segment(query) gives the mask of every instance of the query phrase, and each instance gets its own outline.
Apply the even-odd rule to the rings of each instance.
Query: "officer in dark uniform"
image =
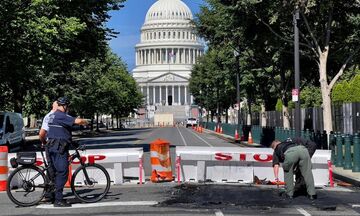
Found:
[[[311,199],[317,199],[311,165],[311,158],[308,150],[305,146],[300,143],[295,142],[291,140],[287,140],[283,142],[276,140],[272,142],[271,146],[274,150],[273,158],[273,162],[274,172],[276,180],[278,180],[279,166],[280,163],[283,163],[284,177],[286,188],[286,196],[289,198],[293,198],[294,194],[294,169],[297,168],[300,170],[301,174],[304,179],[308,196]]]
[[[63,200],[63,189],[68,177],[68,171],[69,163],[68,159],[69,155],[68,150],[70,145],[72,141],[72,126],[75,124],[84,125],[88,124],[87,120],[73,117],[67,114],[69,107],[70,102],[67,97],[62,97],[57,100],[58,107],[56,111],[49,116],[49,130],[47,135],[48,139],[47,148],[48,146],[48,154],[51,161],[55,170],[55,198],[54,207],[69,207],[72,205]]]

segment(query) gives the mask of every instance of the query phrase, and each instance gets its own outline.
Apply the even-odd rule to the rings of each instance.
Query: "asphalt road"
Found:
[[[186,184],[178,185],[174,183],[155,183],[148,182],[144,185],[128,184],[112,186],[110,192],[106,198],[99,203],[89,204],[82,204],[76,200],[68,189],[65,190],[65,198],[69,199],[74,205],[70,208],[55,209],[51,204],[45,203],[33,207],[25,208],[15,206],[7,197],[6,193],[0,191],[0,215],[102,215],[129,215],[133,216],[142,215],[182,215],[213,215],[217,216],[246,215],[360,215],[360,196],[358,188],[329,188],[317,189],[319,198],[313,202],[304,197],[297,197],[293,200],[288,200],[278,195],[281,189],[271,186],[263,186],[232,184]],[[176,128],[135,129],[105,133],[98,137],[83,137],[78,139],[90,148],[120,148],[143,147],[146,153],[144,162],[147,178],[150,174],[149,153],[149,144],[159,138],[168,140],[171,144],[171,156],[174,161],[174,146],[210,146],[238,146],[207,133],[199,134],[188,128]]]

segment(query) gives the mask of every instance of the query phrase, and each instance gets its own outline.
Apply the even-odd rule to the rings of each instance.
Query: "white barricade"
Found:
[[[183,146],[175,148],[177,157],[176,161],[177,179],[179,181],[194,181],[201,182],[205,181],[222,182],[230,182],[253,183],[255,175],[260,179],[274,180],[274,176],[272,164],[272,158],[273,150],[270,148],[252,148],[230,147],[194,147]],[[321,186],[328,185],[329,179],[328,160],[330,160],[330,150],[317,150],[312,158],[314,179],[316,186]],[[283,172],[279,172],[279,179],[283,182]]]
[[[81,156],[85,163],[94,162],[103,166],[108,172],[110,176],[111,182],[114,184],[120,184],[124,183],[124,177],[132,179],[132,180],[141,184],[144,182],[143,155],[143,148],[118,148],[116,149],[91,149],[83,151],[80,151]],[[40,152],[37,152],[37,164],[42,166],[42,157]],[[76,160],[72,164],[72,172],[74,172],[79,165],[80,162]],[[16,153],[10,153],[8,158],[16,157]],[[7,166],[11,167],[10,162]],[[71,155],[74,151],[70,151]]]

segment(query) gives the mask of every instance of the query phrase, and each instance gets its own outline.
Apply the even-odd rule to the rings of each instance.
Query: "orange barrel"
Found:
[[[151,160],[152,172],[151,181],[154,182],[173,181],[173,177],[171,167],[170,148],[170,144],[169,142],[165,140],[158,139],[151,143],[150,144]]]
[[[6,191],[7,180],[8,176],[8,147],[6,146],[0,146],[0,191]]]

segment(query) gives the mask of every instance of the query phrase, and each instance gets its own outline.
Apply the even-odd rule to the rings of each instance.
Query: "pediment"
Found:
[[[188,79],[182,76],[175,74],[171,73],[167,73],[162,75],[149,80],[148,82],[160,83],[163,82],[188,82]]]

